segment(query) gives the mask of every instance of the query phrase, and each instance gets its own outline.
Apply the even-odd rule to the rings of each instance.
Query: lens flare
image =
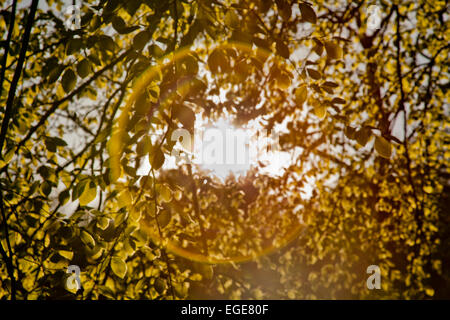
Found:
[[[197,200],[197,188],[191,189],[191,177],[179,173],[177,182],[184,186],[180,196],[172,197],[168,193],[158,205],[155,200],[162,187],[156,188],[156,195],[142,186],[137,199],[141,199],[142,193],[149,192],[148,200],[140,200],[142,204],[133,203],[129,210],[143,210],[143,216],[139,219],[140,228],[150,236],[153,242],[166,247],[170,251],[187,259],[205,263],[223,263],[248,261],[272,252],[284,246],[297,237],[304,228],[294,204],[283,212],[274,205],[290,195],[280,195],[275,192],[258,197],[258,191],[264,189],[253,187],[259,183],[263,185],[270,177],[245,177],[252,163],[251,159],[244,167],[233,167],[230,171],[243,171],[241,178],[229,195],[209,190],[198,185],[200,193]],[[239,72],[243,67],[238,65],[231,65],[231,71],[220,61],[215,62],[207,69],[197,70],[192,57],[198,57],[198,53],[185,49],[161,59],[157,65],[148,69],[135,81],[133,89],[118,119],[109,144],[111,182],[124,181],[128,168],[123,155],[132,152],[133,138],[128,135],[132,132],[152,131],[157,127],[165,128],[153,114],[160,112],[163,116],[164,121],[171,123],[173,115],[170,110],[176,101],[182,100],[192,92],[205,89],[205,84],[192,75],[193,71],[203,73],[205,77],[215,77],[211,70],[216,68],[218,72],[231,72],[237,79],[241,79]],[[237,43],[228,43],[216,47],[224,54],[244,55],[250,59],[257,59],[262,66],[267,60],[277,61],[281,59],[267,51],[259,49],[255,50],[249,45]],[[187,129],[193,133],[194,121],[190,115],[179,119]],[[208,169],[218,172],[223,168],[226,172],[219,174],[229,173],[230,168],[204,165],[202,169]],[[219,121],[218,126],[227,129],[238,130],[229,123]],[[165,170],[160,170],[158,178],[158,187],[164,182]],[[150,111],[140,101],[150,101],[151,106]],[[164,137],[170,137],[169,128],[165,133],[161,132]],[[152,140],[152,154],[157,143]],[[170,74],[173,68],[179,72],[175,75]],[[200,178],[201,164],[199,170],[195,175]],[[157,160],[151,158],[150,163],[156,164]],[[173,81],[162,81],[171,77]],[[137,179],[130,179],[135,185]],[[205,198],[210,199],[206,205]],[[180,169],[174,171],[184,171]]]

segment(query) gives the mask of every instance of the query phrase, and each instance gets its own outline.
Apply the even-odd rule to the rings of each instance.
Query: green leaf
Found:
[[[317,20],[317,17],[312,7],[309,5],[305,3],[299,3],[299,7],[302,15],[302,19],[307,22],[309,22],[313,24],[315,24]]]
[[[64,73],[61,80],[62,86],[65,92],[68,93],[74,89],[76,85],[77,79],[77,78],[74,71],[70,68],[68,68]]]
[[[61,205],[62,205],[66,204],[70,197],[70,191],[71,190],[67,189],[63,191],[59,194],[58,199]]]
[[[92,181],[91,181],[85,186],[84,190],[79,198],[79,200],[80,206],[84,206],[88,204],[94,200],[96,198],[97,194],[97,188],[96,184]]]
[[[127,272],[127,266],[126,264],[121,258],[117,257],[113,257],[111,260],[111,268],[115,275],[122,279],[124,278]]]
[[[126,32],[126,24],[124,20],[120,17],[118,16],[114,16],[111,21],[112,23],[113,28],[119,33],[123,34],[125,30]]]
[[[64,69],[64,66],[61,65],[57,65],[49,71],[48,80],[47,78],[48,83],[52,83],[56,81],[57,81]]]
[[[77,70],[78,75],[82,78],[84,78],[89,75],[90,72],[92,71],[91,64],[87,59],[84,59],[78,63],[76,68]]]
[[[44,181],[41,186],[40,189],[42,195],[46,197],[49,195],[52,189],[52,186],[46,181]]]
[[[92,249],[95,245],[95,241],[91,234],[84,230],[82,230],[80,234],[81,241],[87,246]]]
[[[391,143],[385,139],[386,138],[380,136],[376,136],[375,139],[375,149],[380,156],[388,159],[391,157],[392,147]]]
[[[67,42],[66,49],[66,53],[67,55],[71,55],[76,52],[80,51],[80,50],[82,47],[82,39],[78,38],[72,38]]]
[[[98,41],[98,45],[100,49],[105,50],[112,52],[113,52],[116,46],[116,45],[113,39],[110,37],[106,35],[100,35]]]
[[[67,143],[62,139],[58,137],[52,137],[48,139],[51,139],[53,143],[57,146],[63,147],[67,146]]]

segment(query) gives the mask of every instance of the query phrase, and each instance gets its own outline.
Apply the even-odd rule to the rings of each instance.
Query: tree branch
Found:
[[[26,25],[24,35],[22,41],[21,50],[9,92],[6,106],[5,113],[2,124],[0,134],[0,156],[2,153],[4,144],[8,127],[9,121],[12,117],[13,113],[12,109],[16,91],[17,85],[21,76],[22,71],[25,60],[27,50],[30,37],[31,30],[34,22],[35,13],[36,13],[39,0],[33,0],[31,6]]]

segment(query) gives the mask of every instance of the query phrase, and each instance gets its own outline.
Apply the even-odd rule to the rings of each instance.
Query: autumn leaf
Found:
[[[122,279],[124,278],[127,272],[127,265],[121,258],[117,257],[113,257],[111,260],[111,268],[115,275]]]

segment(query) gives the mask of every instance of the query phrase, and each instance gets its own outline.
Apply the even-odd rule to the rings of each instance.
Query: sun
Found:
[[[198,116],[196,122],[196,128],[194,137],[193,154],[193,161],[198,167],[223,181],[230,176],[236,177],[245,176],[250,170],[255,169],[265,174],[276,176],[281,175],[288,164],[290,157],[284,152],[280,151],[278,136],[267,134],[260,122],[256,121],[249,122],[245,126],[239,127],[232,124],[229,117],[220,118],[216,121],[212,122],[204,119]]]

